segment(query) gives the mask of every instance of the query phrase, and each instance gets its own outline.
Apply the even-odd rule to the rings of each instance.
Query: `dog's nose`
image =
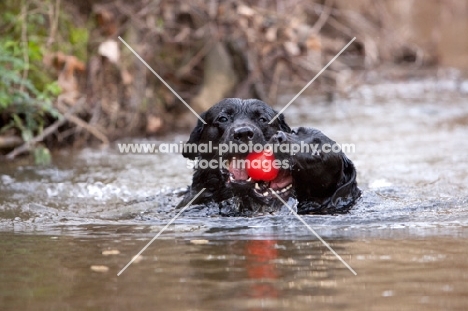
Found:
[[[254,132],[252,128],[247,126],[243,126],[235,129],[234,130],[234,139],[237,140],[244,141],[248,141],[252,140],[254,136]]]
[[[287,141],[287,138],[285,133],[281,131],[279,132],[276,133],[278,134],[275,134],[274,138],[278,143],[282,143]]]

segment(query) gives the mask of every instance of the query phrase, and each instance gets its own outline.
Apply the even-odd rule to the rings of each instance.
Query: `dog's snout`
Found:
[[[275,139],[278,143],[282,143],[287,141],[287,138],[285,133],[280,131],[281,132],[276,133],[274,137]]]
[[[235,140],[244,141],[250,141],[252,140],[254,136],[254,132],[252,128],[248,126],[243,126],[234,129],[234,138]]]

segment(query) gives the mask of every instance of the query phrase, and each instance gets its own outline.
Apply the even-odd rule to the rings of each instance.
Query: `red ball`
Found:
[[[246,167],[247,174],[254,180],[271,181],[275,179],[279,172],[279,161],[275,161],[275,157],[272,153],[267,151],[265,151],[258,153],[252,153],[247,156],[246,159],[247,160]]]

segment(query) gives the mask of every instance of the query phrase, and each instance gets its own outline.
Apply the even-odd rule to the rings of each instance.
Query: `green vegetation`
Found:
[[[31,7],[26,0],[20,3],[8,0],[1,5],[0,26],[0,111],[1,123],[0,134],[10,130],[18,131],[26,143],[43,130],[49,117],[54,118],[59,117],[59,113],[52,105],[53,100],[59,95],[60,89],[55,81],[45,72],[41,70],[44,51],[42,47],[44,35],[45,21],[42,14],[30,12]]]
[[[58,117],[59,113],[53,108],[52,103],[53,99],[60,93],[60,89],[55,82],[42,83],[42,85],[33,82],[34,76],[30,70],[34,67],[33,63],[28,63],[18,55],[22,49],[26,49],[29,57],[29,60],[33,62],[42,56],[40,52],[34,48],[21,48],[17,42],[2,39],[0,42],[0,66],[2,69],[0,73],[0,110],[7,120],[0,130],[0,134],[12,128],[18,129],[21,133],[23,140],[28,141],[36,134],[42,131],[44,127],[45,119],[48,115],[54,117]],[[34,47],[34,41],[27,45]]]
[[[60,10],[56,5],[58,2],[50,0],[25,0],[21,1],[3,0],[0,4],[0,135],[14,135],[21,136],[24,141],[28,142],[43,131],[51,122],[60,117],[60,113],[54,108],[53,103],[61,91],[51,69],[43,63],[44,56],[58,50],[75,55],[84,60],[86,54],[86,46],[88,38],[88,32],[86,28],[79,28],[74,26],[69,15]]]

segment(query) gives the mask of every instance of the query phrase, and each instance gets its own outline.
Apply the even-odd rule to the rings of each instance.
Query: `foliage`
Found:
[[[33,138],[33,135],[43,130],[44,124],[44,119],[47,114],[57,118],[60,114],[53,108],[52,103],[53,99],[61,92],[56,82],[50,82],[41,86],[42,91],[33,83],[31,78],[23,78],[23,72],[29,68],[28,64],[16,54],[19,49],[17,42],[1,40],[0,43],[0,66],[2,70],[0,74],[0,111],[9,115],[10,119],[1,129],[0,133],[12,128],[16,128],[20,130],[24,140],[28,141]],[[34,59],[34,54],[38,51],[31,48],[30,59]],[[33,42],[30,46],[34,46]]]
[[[4,6],[0,18],[0,122],[0,134],[11,129],[19,131],[24,141],[29,141],[36,135],[42,131],[50,118],[57,118],[61,115],[51,104],[61,91],[57,84],[43,69],[42,61],[44,51],[45,25],[44,19],[41,13],[24,14],[24,6],[27,2],[20,3],[7,0],[0,7]],[[23,40],[26,33],[28,40]]]

